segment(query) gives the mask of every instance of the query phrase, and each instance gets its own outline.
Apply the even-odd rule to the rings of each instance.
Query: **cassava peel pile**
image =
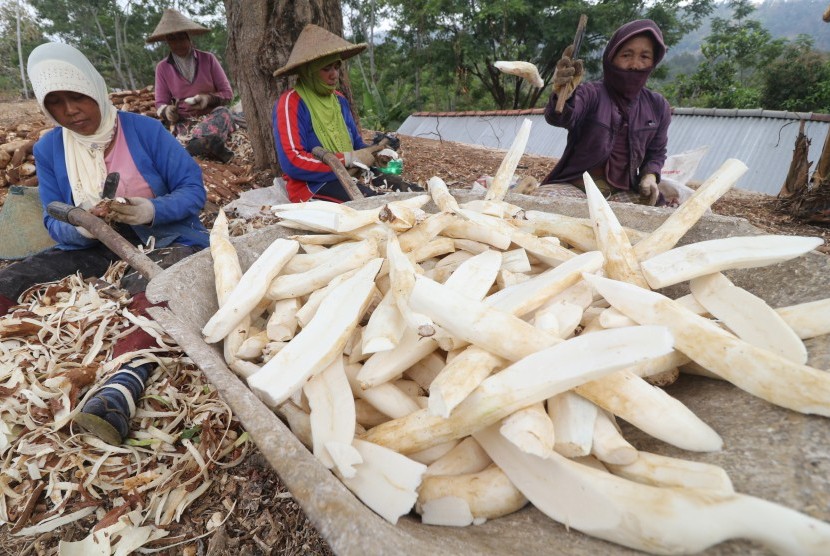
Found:
[[[170,536],[171,525],[212,485],[216,477],[243,460],[249,448],[248,437],[202,374],[168,339],[158,325],[127,310],[129,296],[115,285],[127,265],[118,262],[101,281],[85,282],[76,275],[25,292],[11,314],[0,319],[0,521],[12,535],[36,537],[74,523],[92,529],[87,539],[74,543],[61,541],[59,551],[63,556],[97,554],[127,554],[141,547],[161,549],[190,541],[192,536]],[[130,437],[121,446],[112,446],[79,430],[70,421],[89,395],[118,369],[125,356],[158,364],[137,404]],[[110,356],[115,340],[138,327],[158,338],[161,347],[134,352],[113,360]]]
[[[425,524],[464,526],[507,515],[530,502],[548,516],[580,532],[656,554],[694,553],[733,537],[754,540],[781,554],[825,554],[830,543],[830,525],[781,506],[735,492],[723,468],[639,451],[621,435],[615,419],[621,418],[658,439],[689,451],[722,450],[720,435],[677,400],[643,379],[692,363],[768,401],[804,413],[830,415],[830,374],[806,365],[801,339],[830,332],[826,302],[773,310],[722,276],[723,271],[769,265],[801,256],[821,244],[815,238],[767,236],[716,240],[675,248],[676,243],[747,168],[730,159],[655,231],[648,235],[623,228],[586,174],[590,219],[529,212],[503,201],[505,189],[493,188],[485,199],[459,205],[439,178],[429,180],[430,195],[415,196],[367,210],[320,202],[272,207],[286,227],[315,233],[278,240],[243,274],[221,215],[211,232],[219,310],[202,330],[209,342],[224,339],[226,361],[363,503],[391,522],[415,509]],[[674,301],[652,290],[691,279],[693,296]],[[498,173],[511,176],[528,135],[520,132]],[[744,297],[741,306],[730,305],[718,287]],[[427,215],[421,208],[431,199],[440,212]],[[763,330],[747,331],[748,319]]]

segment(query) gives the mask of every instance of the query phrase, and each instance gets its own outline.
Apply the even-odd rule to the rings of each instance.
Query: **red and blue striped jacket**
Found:
[[[284,173],[289,198],[293,202],[307,201],[326,183],[337,179],[330,167],[325,163],[317,159],[311,152],[313,148],[322,144],[313,130],[310,112],[298,93],[292,88],[283,93],[276,103],[272,115],[272,126],[279,165]],[[340,92],[334,91],[341,106],[341,111],[352,139],[353,149],[357,150],[367,146],[361,136],[351,113],[348,101]],[[344,153],[335,153],[341,162],[345,162]]]

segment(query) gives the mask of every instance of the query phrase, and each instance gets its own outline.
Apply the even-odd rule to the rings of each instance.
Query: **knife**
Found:
[[[119,183],[120,179],[120,174],[117,172],[112,172],[107,175],[104,183],[102,195],[102,199],[114,199]]]

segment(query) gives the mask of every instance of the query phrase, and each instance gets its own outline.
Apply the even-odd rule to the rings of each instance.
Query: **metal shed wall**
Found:
[[[706,146],[710,148],[697,170],[694,179],[705,180],[728,158],[736,158],[746,163],[750,170],[735,184],[738,188],[774,195],[778,193],[787,175],[801,118],[805,120],[805,134],[810,138],[809,161],[817,162],[830,126],[830,115],[820,114],[754,110],[696,109],[674,108],[669,131],[668,154],[672,155]],[[399,134],[445,140],[500,149],[508,149],[524,118],[529,118],[533,123],[526,152],[558,158],[564,150],[567,136],[566,130],[547,125],[540,109],[519,111],[444,113],[416,113],[407,118],[398,130]]]

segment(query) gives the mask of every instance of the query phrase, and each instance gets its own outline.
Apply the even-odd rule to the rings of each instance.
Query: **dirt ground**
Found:
[[[331,554],[330,550],[311,525],[260,454],[254,451],[241,465],[231,469],[186,511],[179,523],[175,523],[168,539],[177,537],[186,542],[161,554],[217,555],[230,554],[250,555],[271,554]],[[504,155],[504,151],[471,147],[456,143],[409,137],[402,137],[401,153],[404,160],[404,178],[423,183],[436,174],[452,187],[467,187],[482,175],[494,175]],[[715,204],[713,211],[719,214],[744,218],[768,233],[817,236],[830,240],[830,229],[793,222],[790,218],[775,212],[775,197],[743,191],[732,191]],[[10,537],[7,528],[0,529],[0,554],[54,554],[58,539],[77,540],[84,535],[93,522],[84,521],[35,538]],[[42,117],[34,101],[0,103],[0,126]],[[541,180],[555,164],[554,158],[525,155],[520,162],[518,173]],[[216,512],[229,517],[220,528],[208,530],[207,523]],[[272,177],[262,174],[255,181],[261,185],[270,185]],[[820,249],[830,254],[827,243]]]

